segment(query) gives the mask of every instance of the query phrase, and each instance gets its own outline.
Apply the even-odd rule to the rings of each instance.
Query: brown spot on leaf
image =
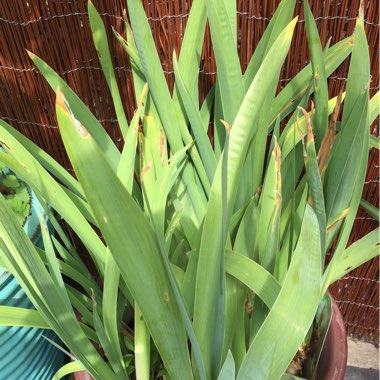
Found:
[[[253,310],[253,306],[250,300],[248,299],[246,299],[245,304],[245,308],[250,318],[252,316]]]
[[[0,142],[0,146],[4,147],[5,149],[9,151],[10,149],[10,148],[5,142],[1,141]]]
[[[71,110],[69,105],[66,100],[62,92],[58,86],[56,93],[56,103],[57,107],[61,107],[68,115],[71,119],[77,131],[78,131],[80,135],[84,137],[88,137],[90,135],[89,134],[86,128],[76,119]]]
[[[147,171],[152,168],[153,164],[151,160],[142,170],[141,173],[141,182],[143,182],[143,178]]]
[[[161,129],[160,134],[159,148],[160,156],[160,160],[162,164],[164,162],[166,147],[166,137],[163,129]]]
[[[342,101],[342,92],[341,90],[338,96],[336,104],[333,113],[330,118],[329,127],[320,147],[318,154],[319,168],[321,174],[325,169],[332,149],[336,134],[336,125],[338,117],[340,112]]]
[[[226,133],[229,134],[229,133],[231,129],[231,128],[230,124],[226,121],[221,119],[220,122],[221,120],[221,122],[224,126],[226,130]]]

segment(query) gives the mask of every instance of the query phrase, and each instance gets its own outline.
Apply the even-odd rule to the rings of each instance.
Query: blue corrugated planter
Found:
[[[44,336],[60,344],[59,338],[50,330],[21,327],[10,327],[0,326],[0,380],[50,380],[54,374],[64,363],[64,353],[58,349],[43,337]],[[15,306],[25,308],[33,308],[33,306],[20,286],[17,281],[11,274],[0,267],[0,305]],[[39,226],[39,212],[43,212],[42,208],[34,194],[32,193],[31,212],[24,225],[24,229],[36,245],[42,247],[42,239]]]

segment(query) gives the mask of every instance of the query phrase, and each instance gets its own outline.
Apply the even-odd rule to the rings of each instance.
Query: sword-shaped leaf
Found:
[[[25,149],[48,171],[63,183],[69,189],[74,193],[80,197],[84,198],[83,192],[79,184],[72,175],[69,174],[67,170],[63,168],[63,167],[48,154],[26,137],[19,132],[14,128],[4,121],[0,119],[0,140],[7,145],[6,140],[4,136],[4,131],[9,134]]]
[[[75,361],[66,364],[59,369],[55,374],[52,380],[59,380],[65,377],[70,374],[77,372],[86,370],[86,368],[79,361]]]
[[[321,271],[320,238],[317,218],[310,206],[306,206],[300,237],[282,288],[272,308],[253,341],[242,364],[237,377],[238,380],[247,379],[257,380],[278,379],[284,373],[304,339],[313,321],[320,299]]]
[[[108,44],[106,31],[102,19],[91,1],[92,0],[88,0],[88,10],[90,25],[92,32],[94,44],[98,53],[99,61],[102,67],[112,98],[121,132],[123,136],[125,136],[128,128],[128,123],[125,114],[113,66]]]
[[[25,149],[18,149],[17,142],[13,140],[7,135],[7,145],[9,145],[10,153],[0,152],[0,160],[30,186],[41,194],[46,201],[68,222],[89,250],[99,270],[103,273],[104,267],[104,263],[105,247],[98,236],[94,231],[83,215],[59,184],[46,171]],[[17,160],[10,155],[14,149]]]
[[[226,1],[210,0],[205,2],[207,11],[208,21],[210,26],[212,42],[217,66],[218,76],[218,82],[223,110],[223,118],[231,125],[232,125],[244,98],[245,93],[243,80],[234,34],[232,27],[230,17],[227,10]]]
[[[345,106],[343,110],[342,119],[342,130],[348,125],[353,111],[357,102],[358,95],[362,93],[365,88],[369,87],[370,77],[370,71],[369,52],[368,45],[364,28],[364,2],[361,2],[359,12],[359,17],[357,18],[355,30],[353,36],[354,39],[347,80]]]
[[[219,163],[213,182],[203,229],[199,255],[194,314],[194,328],[201,347],[207,375],[209,377],[216,377],[219,372],[221,363],[221,353],[216,348],[221,347],[224,332],[223,321],[218,325],[212,316],[224,314],[224,305],[223,284],[224,280],[223,259],[229,226],[230,216],[232,212],[238,184],[244,161],[250,142],[256,131],[254,127],[260,115],[261,107],[270,88],[276,85],[281,66],[289,48],[296,21],[295,18],[284,30],[276,40],[251,85],[245,97],[238,114],[228,136],[225,149]],[[221,268],[221,270],[205,271],[204,268]]]
[[[369,124],[371,125],[379,114],[380,112],[380,91],[379,91],[370,99],[369,106]]]
[[[275,278],[263,267],[247,257],[236,252],[227,251],[225,259],[225,268],[226,272],[237,279],[244,284],[260,297],[265,304],[270,308],[272,307],[281,289],[281,286]]]
[[[287,126],[282,133],[279,140],[279,144],[281,148],[283,160],[287,157],[297,144],[301,141],[302,137],[300,130],[304,136],[307,134],[307,129],[305,117],[303,116],[296,121],[292,124]],[[333,112],[338,99],[338,96],[329,100],[328,107],[328,113],[329,115]],[[312,110],[309,114],[311,118],[314,116],[315,110]]]
[[[50,325],[46,322],[38,310],[26,309],[18,307],[0,305],[0,326],[15,326],[30,327],[46,329],[51,329]]]
[[[380,240],[379,236],[380,229],[377,228],[347,248],[336,258],[329,274],[328,281],[329,285],[338,280],[346,274],[353,270],[364,263],[379,255],[379,250]]]
[[[282,200],[281,193],[281,152],[277,142],[275,141],[268,168],[267,169],[262,191],[259,202],[259,219],[257,225],[257,238],[256,240],[257,254],[260,264],[271,273],[274,271],[276,256],[279,247],[280,219]]]
[[[313,80],[315,103],[315,114],[313,119],[315,127],[316,139],[316,145],[318,149],[323,139],[328,127],[328,88],[325,70],[324,55],[315,20],[309,5],[309,0],[304,0],[304,12],[308,44],[310,51],[311,60],[313,75]]]
[[[310,89],[310,82],[312,78],[312,68],[310,63],[298,73],[286,86],[278,95],[274,100],[271,112],[271,120],[275,120],[280,114],[283,119],[297,107],[299,100],[301,100]],[[353,37],[348,37],[329,48],[325,55],[325,71],[327,77],[332,74],[335,70],[348,56],[351,53],[353,44]]]
[[[150,332],[161,355],[164,363],[170,374],[185,379],[193,379],[188,352],[186,335],[177,304],[168,276],[167,270],[161,258],[154,233],[142,211],[110,168],[101,150],[89,133],[67,110],[62,94],[58,91],[57,104],[57,116],[63,140],[68,154],[104,237],[123,278],[140,309]],[[112,197],[104,197],[104,194],[112,194]],[[96,172],[92,171],[94,166],[98,168]],[[75,149],[80,143],[81,149]]]
[[[309,186],[310,195],[309,199],[309,203],[312,207],[317,217],[320,231],[321,241],[321,253],[322,261],[324,263],[326,234],[326,217],[322,183],[319,171],[314,142],[314,137],[310,118],[307,112],[302,107],[302,111],[306,120],[307,130],[305,150],[304,157],[306,170]]]
[[[326,211],[327,220],[333,219],[349,206],[360,167],[360,160],[357,159],[361,154],[365,140],[365,135],[369,134],[368,117],[368,88],[367,93],[363,93],[358,96],[355,106],[348,121],[343,130],[339,133],[335,139],[335,145],[331,154],[331,158],[328,168],[327,166],[325,189]]]
[[[291,20],[293,15],[296,1],[294,0],[282,0],[278,6],[269,23],[254,52],[244,75],[244,82],[247,89],[252,81],[270,48],[278,36]]]
[[[360,206],[373,218],[378,221],[380,221],[380,213],[379,208],[373,205],[369,202],[363,199],[360,202]]]
[[[229,351],[226,358],[221,370],[218,376],[217,380],[230,380],[235,379],[235,365],[233,356],[231,352],[232,351]]]
[[[95,379],[108,379],[116,380],[115,376],[108,365],[103,360],[86,336],[80,326],[71,307],[68,306],[62,293],[67,291],[59,288],[52,279],[45,265],[27,236],[20,226],[14,214],[4,200],[3,196],[0,196],[0,255],[6,266],[15,277],[42,317],[75,354]]]
[[[108,134],[107,133],[96,118],[82,101],[58,74],[46,63],[42,59],[30,52],[28,53],[33,62],[49,84],[55,93],[59,87],[62,92],[69,103],[73,112],[81,123],[86,127],[102,150],[112,168],[116,171],[119,159],[120,159],[120,153]]]
[[[211,185],[216,168],[217,162],[209,139],[207,133],[204,129],[203,123],[198,106],[194,101],[192,95],[186,87],[184,80],[182,78],[181,72],[175,53],[173,59],[173,64],[176,80],[176,85],[181,99],[189,119],[192,131],[193,131],[195,142],[197,146],[210,183]]]
[[[327,180],[325,188],[326,210],[327,220],[334,218],[349,206],[357,179],[360,168],[360,157],[366,138],[369,132],[369,94],[370,68],[368,46],[364,29],[364,20],[361,12],[361,16],[357,20],[354,35],[354,45],[351,58],[347,86],[347,91],[343,113],[341,131],[336,138],[336,143],[333,149],[330,165],[327,169]]]

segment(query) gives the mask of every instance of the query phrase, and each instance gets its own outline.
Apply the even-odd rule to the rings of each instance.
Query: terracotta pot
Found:
[[[343,380],[345,375],[347,363],[347,337],[343,318],[337,304],[333,300],[332,307],[332,319],[326,338],[317,369],[317,374],[316,379],[321,380]]]
[[[317,373],[316,380],[344,380],[347,363],[347,338],[344,320],[338,306],[333,299],[332,306],[332,317],[330,325],[321,354],[317,369]],[[92,378],[86,371],[83,371],[75,373],[75,380],[92,380]]]
[[[81,371],[79,372],[75,372],[74,374],[74,378],[77,380],[93,380],[93,379],[90,374],[86,371]]]

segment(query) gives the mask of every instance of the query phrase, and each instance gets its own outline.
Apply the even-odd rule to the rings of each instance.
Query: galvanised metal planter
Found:
[[[43,337],[44,336],[60,345],[60,340],[53,331],[48,330],[24,327],[12,327],[0,326],[0,380],[50,380],[54,374],[64,363],[64,353],[58,349]],[[13,275],[0,266],[0,304],[2,305],[33,309],[32,304]],[[39,223],[39,213],[44,212],[34,193],[31,196],[31,212],[24,225],[24,229],[35,245],[42,247],[42,238]]]

